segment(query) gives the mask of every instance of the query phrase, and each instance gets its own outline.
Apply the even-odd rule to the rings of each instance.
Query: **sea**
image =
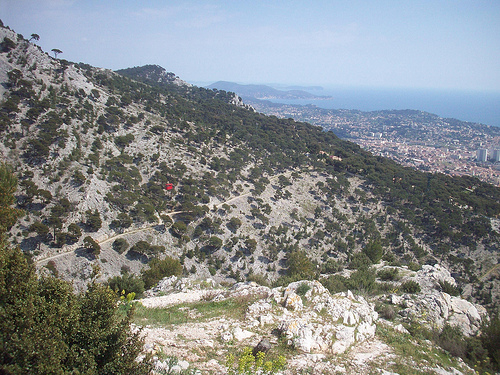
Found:
[[[500,92],[461,91],[418,89],[357,88],[338,87],[326,87],[320,90],[304,90],[316,95],[332,97],[327,99],[287,100],[273,99],[272,102],[303,105],[313,104],[320,108],[333,109],[355,109],[363,111],[414,109],[432,113],[444,118],[450,118],[500,127]]]

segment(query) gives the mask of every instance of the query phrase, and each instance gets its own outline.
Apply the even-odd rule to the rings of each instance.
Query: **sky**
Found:
[[[0,18],[5,25],[28,38],[33,32],[40,36],[39,45],[46,51],[56,48],[64,52],[57,57],[113,70],[154,63],[192,83],[209,83],[221,80],[243,83],[271,83],[295,85],[444,89],[500,92],[500,0],[494,0],[329,0],[262,0],[251,1],[195,0],[191,1],[105,0],[0,0]]]

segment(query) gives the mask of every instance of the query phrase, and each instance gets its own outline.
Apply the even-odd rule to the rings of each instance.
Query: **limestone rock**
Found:
[[[235,340],[240,341],[241,341],[253,336],[254,334],[254,333],[247,330],[242,330],[241,327],[237,326],[234,330],[233,335]]]
[[[378,314],[374,311],[372,306],[361,297],[356,297],[350,292],[332,295],[317,281],[299,281],[289,285],[284,292],[285,304],[285,312],[277,329],[288,339],[290,344],[300,351],[307,353],[320,353],[327,352],[342,353],[354,343],[363,341],[374,336],[376,327],[374,323],[378,318]],[[305,304],[302,299],[295,293],[300,284],[307,284],[310,288],[304,295]]]
[[[388,298],[389,302],[404,307],[398,314],[410,320],[417,320],[422,324],[440,329],[446,324],[458,326],[464,334],[469,336],[476,334],[480,327],[482,319],[487,316],[487,312],[485,308],[479,305],[473,304],[457,296],[451,296],[448,294],[440,291],[439,282],[445,281],[455,286],[455,281],[451,276],[448,270],[436,264],[435,266],[424,265],[421,270],[412,275],[401,280],[403,282],[410,279],[418,282],[421,287],[421,292],[417,295],[405,294],[401,296],[391,295]]]
[[[295,311],[301,310],[303,307],[303,305],[301,297],[294,293],[290,293],[286,298],[285,303],[285,307],[290,310]]]

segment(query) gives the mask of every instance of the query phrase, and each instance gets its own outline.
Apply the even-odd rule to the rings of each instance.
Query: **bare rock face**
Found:
[[[279,332],[288,339],[288,344],[305,353],[342,353],[353,344],[364,341],[374,336],[378,314],[374,311],[372,306],[361,297],[355,297],[351,292],[332,295],[317,281],[299,281],[291,284],[280,294],[279,288],[271,290],[269,299],[257,301],[248,308],[247,319],[254,321],[256,325],[274,324]]]
[[[401,306],[400,315],[410,320],[416,320],[420,323],[432,328],[436,328],[440,329],[446,324],[459,327],[464,334],[468,336],[475,335],[480,328],[482,319],[486,317],[487,313],[486,309],[482,306],[471,303],[458,296],[451,296],[447,293],[441,291],[438,283],[445,281],[452,285],[456,285],[448,270],[436,264],[435,266],[424,265],[420,271],[413,275],[402,280],[413,280],[419,283],[421,291],[418,295],[404,294],[402,296],[390,295],[388,299],[392,304]]]
[[[238,107],[240,107],[245,108],[254,112],[255,112],[255,109],[250,105],[244,103],[241,97],[235,94],[233,98],[230,100],[230,104],[232,104]]]

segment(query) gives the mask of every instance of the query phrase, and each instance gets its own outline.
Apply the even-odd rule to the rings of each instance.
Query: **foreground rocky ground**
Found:
[[[399,284],[410,279],[420,284],[421,290],[418,294],[393,293],[368,299],[350,292],[331,295],[318,281],[297,281],[285,287],[271,288],[252,283],[238,283],[230,287],[224,287],[211,280],[195,281],[173,277],[164,279],[137,304],[136,326],[142,327],[147,349],[155,355],[157,373],[192,373],[227,374],[226,359],[230,353],[238,358],[245,347],[253,348],[263,341],[268,347],[266,358],[272,360],[284,355],[287,365],[282,374],[475,374],[472,369],[428,341],[412,337],[404,326],[419,324],[428,329],[441,327],[446,323],[457,326],[468,335],[476,333],[480,322],[486,315],[484,308],[438,290],[439,281],[454,283],[448,271],[437,265],[423,267],[418,273],[401,268],[403,275]],[[391,306],[397,313],[391,320],[385,319],[375,311],[375,305]]]

